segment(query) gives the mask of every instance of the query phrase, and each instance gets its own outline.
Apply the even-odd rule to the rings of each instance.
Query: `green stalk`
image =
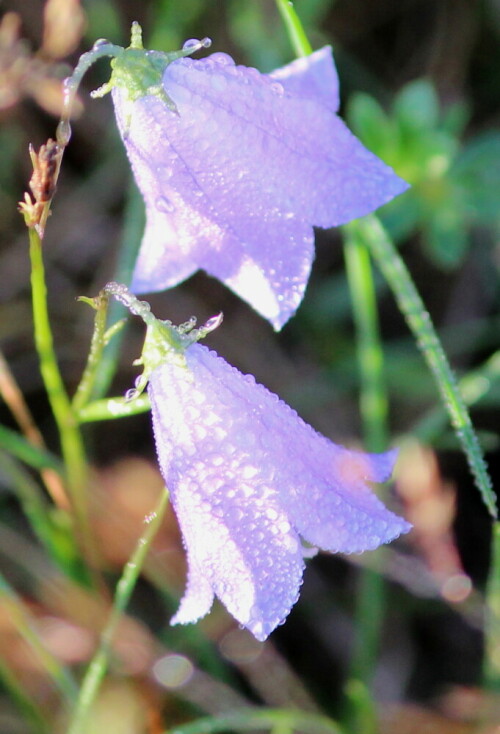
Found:
[[[79,427],[64,386],[55,355],[47,304],[47,295],[42,250],[42,242],[36,228],[29,228],[32,297],[35,342],[40,364],[40,369],[52,411],[58,428],[68,488],[75,515],[76,525],[88,559],[91,547],[86,497],[87,469],[83,443]]]
[[[383,451],[387,444],[387,400],[383,374],[383,355],[380,339],[374,283],[368,251],[353,224],[345,228],[346,237],[345,258],[352,299],[357,332],[358,356],[361,384],[360,406],[367,448],[372,451]],[[350,676],[346,689],[347,706],[346,719],[350,729],[368,734],[376,728],[375,712],[369,689],[376,662],[379,634],[383,619],[385,590],[381,576],[373,570],[367,569],[361,572],[355,617],[356,638]],[[313,51],[291,2],[287,0],[275,0],[288,32],[290,42],[298,56],[307,56]]]
[[[285,25],[288,35],[290,43],[295,52],[298,57],[309,56],[312,52],[312,48],[300,20],[295,11],[293,4],[290,0],[276,0],[277,6]]]
[[[375,288],[368,249],[358,234],[356,222],[343,226],[345,238],[344,252],[347,276],[350,289],[357,336],[358,361],[361,381],[360,408],[364,431],[365,444],[368,451],[379,452],[387,450],[388,434],[387,426],[388,404],[383,368],[383,352],[380,336]]]
[[[130,284],[134,267],[144,230],[145,218],[143,199],[131,177],[125,212],[124,227],[116,271],[113,280],[126,285]],[[102,355],[99,366],[99,371],[94,380],[92,387],[92,399],[102,398],[106,394],[116,371],[120,350],[126,331],[126,326],[108,344]],[[109,306],[108,322],[113,325],[126,314],[126,309],[119,303],[113,299]]]
[[[497,694],[500,690],[500,521],[493,524],[491,559],[486,595],[485,653],[484,668],[484,681],[487,688]]]
[[[380,452],[387,448],[388,434],[387,424],[388,404],[383,369],[383,353],[380,335],[375,287],[369,253],[354,222],[343,227],[344,237],[344,252],[347,276],[351,295],[356,332],[358,362],[360,378],[360,409],[363,425],[365,446],[369,451]],[[375,670],[379,647],[379,640],[385,612],[385,583],[380,574],[371,569],[361,569],[357,591],[354,630],[355,636],[349,678],[345,689],[346,701],[345,719],[351,731],[375,732],[377,727],[373,703],[369,692]]]
[[[257,730],[286,731],[302,731],[311,734],[342,734],[342,730],[336,722],[322,715],[289,709],[259,709],[255,708],[240,711],[219,716],[207,717],[176,726],[169,730],[164,734],[219,734],[223,732],[244,732]]]
[[[121,578],[118,582],[109,619],[101,634],[98,647],[89,665],[81,686],[75,709],[71,718],[67,734],[86,734],[88,730],[88,719],[91,713],[92,707],[108,667],[111,650],[111,644],[118,624],[131,596],[154,537],[160,526],[168,503],[169,496],[166,490],[161,493],[160,498],[154,511],[145,518],[145,529],[138,541],[135,549],[124,568]]]
[[[48,677],[52,680],[54,686],[61,695],[66,708],[70,708],[76,699],[77,695],[76,685],[71,675],[43,645],[33,625],[28,612],[15,592],[0,573],[0,601],[8,613],[16,630],[29,647]]]
[[[87,404],[91,395],[101,361],[105,343],[105,337],[108,302],[108,296],[105,294],[101,294],[90,301],[96,310],[94,324],[94,328],[92,337],[86,366],[72,402],[72,410],[77,416],[81,408]]]
[[[458,385],[462,398],[466,406],[470,407],[483,400],[491,389],[500,378],[500,350],[496,350],[483,364],[467,373],[459,380]],[[414,427],[412,432],[425,442],[432,443],[439,437],[447,423],[446,411],[440,406],[436,406],[427,413]]]
[[[436,382],[453,427],[467,459],[477,487],[488,510],[493,518],[497,517],[496,500],[488,470],[475,432],[455,377],[449,364],[434,327],[408,271],[399,253],[378,219],[373,214],[356,221],[359,235],[367,245],[395,296],[398,306],[409,326]]]
[[[140,395],[132,400],[128,400],[123,397],[109,398],[100,400],[96,400],[83,407],[79,412],[79,420],[81,423],[113,419],[127,417],[149,411],[151,407],[149,396],[145,393]]]

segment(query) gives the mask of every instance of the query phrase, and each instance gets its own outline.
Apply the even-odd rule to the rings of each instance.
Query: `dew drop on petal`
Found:
[[[210,60],[222,66],[235,66],[235,62],[233,58],[229,55],[223,52],[217,52],[210,55]]]
[[[173,204],[170,199],[165,196],[161,196],[156,199],[155,204],[157,210],[163,213],[169,213],[173,212],[175,208]]]

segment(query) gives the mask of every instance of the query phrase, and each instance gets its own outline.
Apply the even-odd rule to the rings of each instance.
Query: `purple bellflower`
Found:
[[[146,227],[133,277],[132,290],[137,293],[161,290],[176,285],[201,268],[224,283],[279,329],[294,314],[304,295],[314,254],[314,226],[328,229],[371,212],[406,189],[408,185],[355,138],[336,114],[339,105],[338,80],[329,46],[267,75],[252,68],[236,65],[229,55],[217,52],[201,60],[180,57],[207,45],[205,41],[187,41],[184,50],[170,55],[143,51],[137,38],[113,63],[113,76],[102,92],[112,90],[117,122],[136,181],[146,203]],[[144,64],[133,67],[142,52]]]
[[[332,552],[355,553],[374,549],[408,531],[411,525],[388,510],[369,488],[368,482],[383,482],[390,476],[396,456],[396,451],[376,455],[348,450],[331,442],[303,421],[290,407],[248,375],[244,375],[203,345],[193,343],[221,323],[217,317],[200,329],[194,329],[194,319],[179,327],[152,318],[147,306],[130,295],[123,286],[111,284],[106,288],[148,323],[148,335],[142,361],[146,368],[140,386],[148,385],[159,464],[179,523],[188,561],[188,585],[172,623],[193,623],[208,613],[216,595],[235,619],[261,641],[284,621],[298,597],[304,569],[304,557],[312,553],[303,543]]]

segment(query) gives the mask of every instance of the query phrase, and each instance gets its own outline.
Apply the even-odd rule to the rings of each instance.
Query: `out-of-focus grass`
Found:
[[[499,56],[493,52],[500,30],[493,6],[422,6],[420,18],[411,2],[297,0],[295,5],[314,47],[332,42],[340,70],[349,122],[366,144],[412,180],[414,190],[384,209],[383,220],[396,236],[467,391],[475,375],[480,403],[473,416],[489,442],[491,470],[498,474],[498,372],[491,356],[498,350],[498,186],[500,151],[495,104],[500,92]],[[78,675],[90,657],[109,610],[109,594],[162,484],[155,468],[148,416],[85,428],[85,439],[92,461],[91,521],[108,591],[91,592],[74,584],[76,562],[64,513],[50,506],[37,472],[41,465],[56,469],[57,438],[41,385],[32,343],[29,310],[27,237],[16,207],[29,176],[27,143],[40,144],[55,131],[54,93],[67,61],[36,52],[43,42],[41,7],[29,2],[19,6],[21,46],[4,14],[0,49],[0,344],[48,445],[49,454],[22,444],[12,414],[2,405],[0,446],[34,469],[28,478],[0,461],[0,568],[28,612],[40,641],[55,659]],[[488,522],[455,451],[444,456],[448,473],[444,477],[431,447],[455,448],[451,433],[442,422],[430,379],[381,278],[377,280],[388,389],[390,426],[402,437],[418,433],[431,445],[427,450],[404,451],[397,476],[408,515],[416,527],[414,545],[388,551],[382,572],[395,581],[374,685],[381,701],[403,701],[396,709],[381,705],[381,732],[409,731],[411,722],[431,720],[436,731],[471,731],[474,721],[495,721],[498,703],[480,690],[482,591],[488,552]],[[344,561],[324,556],[310,563],[301,599],[286,625],[265,646],[248,639],[219,606],[199,625],[173,630],[167,624],[185,582],[184,558],[173,516],[168,512],[126,618],[117,630],[109,679],[95,708],[92,732],[162,732],[205,714],[225,716],[234,709],[256,703],[339,716],[338,702],[350,651],[355,570]],[[201,320],[224,309],[226,324],[213,338],[213,347],[295,405],[310,422],[339,442],[359,441],[358,385],[348,292],[337,233],[318,233],[316,264],[306,298],[296,318],[278,337],[241,302],[204,275],[153,299],[155,313],[181,322],[195,312]],[[123,231],[123,209],[127,189],[125,156],[114,130],[110,100],[90,102],[86,92],[107,78],[103,61],[82,90],[83,114],[75,122],[44,246],[54,333],[63,376],[71,391],[79,379],[91,330],[91,310],[74,302],[78,295],[95,295],[112,274]],[[168,51],[190,37],[212,36],[215,50],[230,51],[238,61],[268,70],[293,58],[274,0],[227,0],[219,4],[195,0],[131,3],[90,0],[82,4],[88,20],[78,51],[84,51],[100,36],[126,45],[132,19],[142,22],[148,46]],[[4,658],[4,685],[0,700],[0,729],[7,734],[30,730],[64,731],[58,695],[44,665],[32,655],[5,605],[0,605],[0,651]],[[133,383],[132,361],[140,352],[140,331],[131,324],[111,392],[122,395]],[[290,731],[290,722],[275,718],[273,731]],[[16,74],[21,62],[28,71],[21,85]],[[454,28],[454,54],[449,55],[449,29]],[[40,107],[42,87],[52,106]],[[421,706],[410,708],[404,701],[417,698]],[[42,502],[38,526],[32,514]],[[221,718],[238,731],[238,720]],[[35,484],[40,496],[23,491]],[[186,725],[203,732],[203,723]]]

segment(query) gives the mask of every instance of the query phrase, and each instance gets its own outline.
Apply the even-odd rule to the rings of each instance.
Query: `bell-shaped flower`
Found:
[[[141,68],[129,73],[128,64],[137,60],[138,49],[132,47],[114,60],[114,72],[106,91],[112,88],[117,122],[138,186],[145,200],[147,223],[133,277],[132,290],[140,293],[160,290],[176,285],[199,269],[217,277],[279,329],[294,314],[304,294],[314,254],[314,226],[325,228],[339,225],[371,212],[406,189],[408,185],[357,140],[336,114],[339,105],[337,76],[329,46],[268,75],[235,63],[229,55],[217,52],[201,60],[178,58],[161,63],[161,53],[142,52],[158,69],[156,78]],[[207,44],[188,41],[184,55]]]
[[[397,454],[393,451],[377,455],[348,450],[323,437],[301,419],[294,410],[248,375],[244,375],[203,345],[192,343],[217,325],[215,320],[199,330],[193,330],[194,321],[177,328],[166,322],[157,321],[147,312],[149,327],[144,356],[159,464],[180,526],[188,560],[188,584],[173,623],[191,623],[208,614],[215,595],[239,623],[250,630],[258,640],[264,640],[285,619],[298,597],[304,569],[304,556],[311,552],[302,543],[333,552],[356,553],[376,548],[410,529],[410,524],[387,509],[367,484],[388,480]],[[141,306],[122,289],[118,297],[142,318]]]

